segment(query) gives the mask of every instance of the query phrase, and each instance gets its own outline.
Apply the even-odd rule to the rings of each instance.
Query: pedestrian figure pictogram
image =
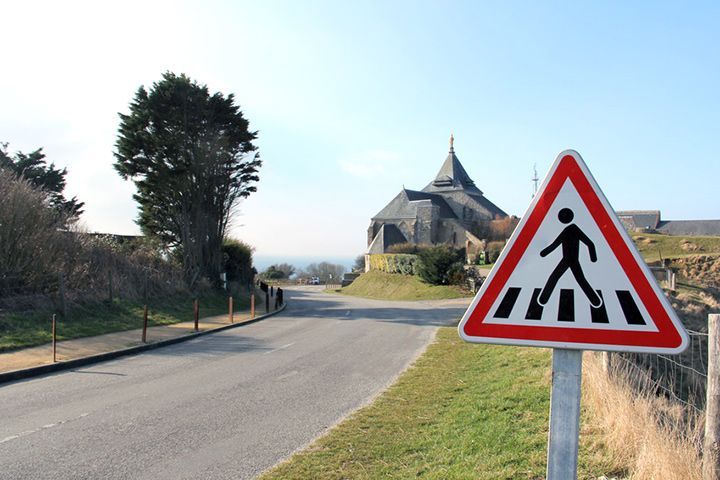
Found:
[[[591,262],[595,263],[597,259],[595,245],[588,237],[576,224],[572,223],[565,228],[552,243],[540,252],[540,257],[545,257],[561,246],[562,250],[562,258],[548,279],[537,300],[540,305],[546,305],[560,278],[569,269],[574,276],[576,281],[587,297],[593,307],[598,308],[602,306],[602,298],[592,287],[586,278],[582,269],[579,258],[581,241],[588,249]],[[558,215],[559,221],[564,224],[569,224],[574,219],[574,212],[569,208],[562,208]]]

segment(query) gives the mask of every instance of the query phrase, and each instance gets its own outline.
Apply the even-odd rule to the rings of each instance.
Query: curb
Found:
[[[257,316],[253,319],[240,323],[224,325],[220,327],[143,345],[122,349],[55,363],[0,373],[0,385],[18,380],[26,379],[47,374],[93,364],[117,358],[141,353],[147,351],[188,341],[202,336],[252,324],[277,314],[285,310],[287,302],[277,310],[263,315]]]

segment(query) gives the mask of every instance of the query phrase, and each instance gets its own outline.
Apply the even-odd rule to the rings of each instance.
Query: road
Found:
[[[0,386],[0,479],[250,479],[303,447],[349,413],[368,402],[394,380],[433,338],[435,327],[455,323],[469,303],[468,299],[425,302],[387,302],[324,294],[316,286],[286,290],[289,306],[283,313],[254,324],[206,336],[188,342],[71,371]]]

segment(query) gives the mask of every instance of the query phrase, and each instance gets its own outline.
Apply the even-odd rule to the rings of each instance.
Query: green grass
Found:
[[[646,261],[657,261],[661,258],[678,258],[701,254],[720,254],[720,237],[686,236],[674,236],[655,234],[633,233],[631,237]]]
[[[526,348],[468,344],[461,341],[453,327],[439,329],[437,342],[429,347],[426,353],[371,405],[361,409],[303,451],[264,475],[260,479],[365,479],[388,478],[466,479],[544,479],[550,391],[549,369],[551,360],[549,350]],[[585,431],[581,435],[580,478],[595,478],[603,474],[612,474],[603,449],[593,432]]]
[[[458,298],[469,295],[454,286],[435,286],[424,283],[416,276],[396,274],[390,274],[378,271],[371,271],[361,275],[351,285],[335,291],[347,295],[386,300],[428,300]]]
[[[66,318],[58,316],[57,329],[58,340],[85,337],[120,331],[142,328],[143,308],[142,302],[115,299],[112,303],[102,302],[87,304],[76,304],[69,306]],[[35,311],[21,314],[11,313],[0,315],[0,352],[44,344],[51,341],[51,318],[53,311]],[[193,320],[192,298],[187,295],[153,299],[148,301],[149,309],[148,326],[163,325]],[[201,317],[226,313],[228,308],[228,297],[223,293],[210,293],[199,297]],[[235,298],[234,309],[246,308],[249,302],[247,298]]]

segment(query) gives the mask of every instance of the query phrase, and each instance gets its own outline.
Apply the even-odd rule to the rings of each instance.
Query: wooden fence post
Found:
[[[58,287],[59,305],[60,313],[64,318],[67,314],[67,308],[65,294],[65,286],[64,275],[61,271],[58,275]]]
[[[143,314],[143,321],[142,342],[146,343],[147,339],[147,335],[148,315],[148,309],[147,304],[144,305]]]
[[[250,303],[251,319],[254,319],[255,317],[255,295],[253,291],[250,295]]]
[[[194,312],[194,328],[195,332],[199,332],[199,303],[198,299],[195,299],[193,304]]]
[[[709,314],[708,319],[708,362],[706,404],[705,413],[705,435],[703,453],[703,480],[720,480],[720,360],[718,356],[720,352],[720,314]]]
[[[57,361],[56,356],[56,345],[57,341],[56,328],[56,316],[54,313],[52,316],[52,360],[54,364]]]
[[[231,296],[229,296],[229,323],[234,323],[233,306],[233,297]]]

